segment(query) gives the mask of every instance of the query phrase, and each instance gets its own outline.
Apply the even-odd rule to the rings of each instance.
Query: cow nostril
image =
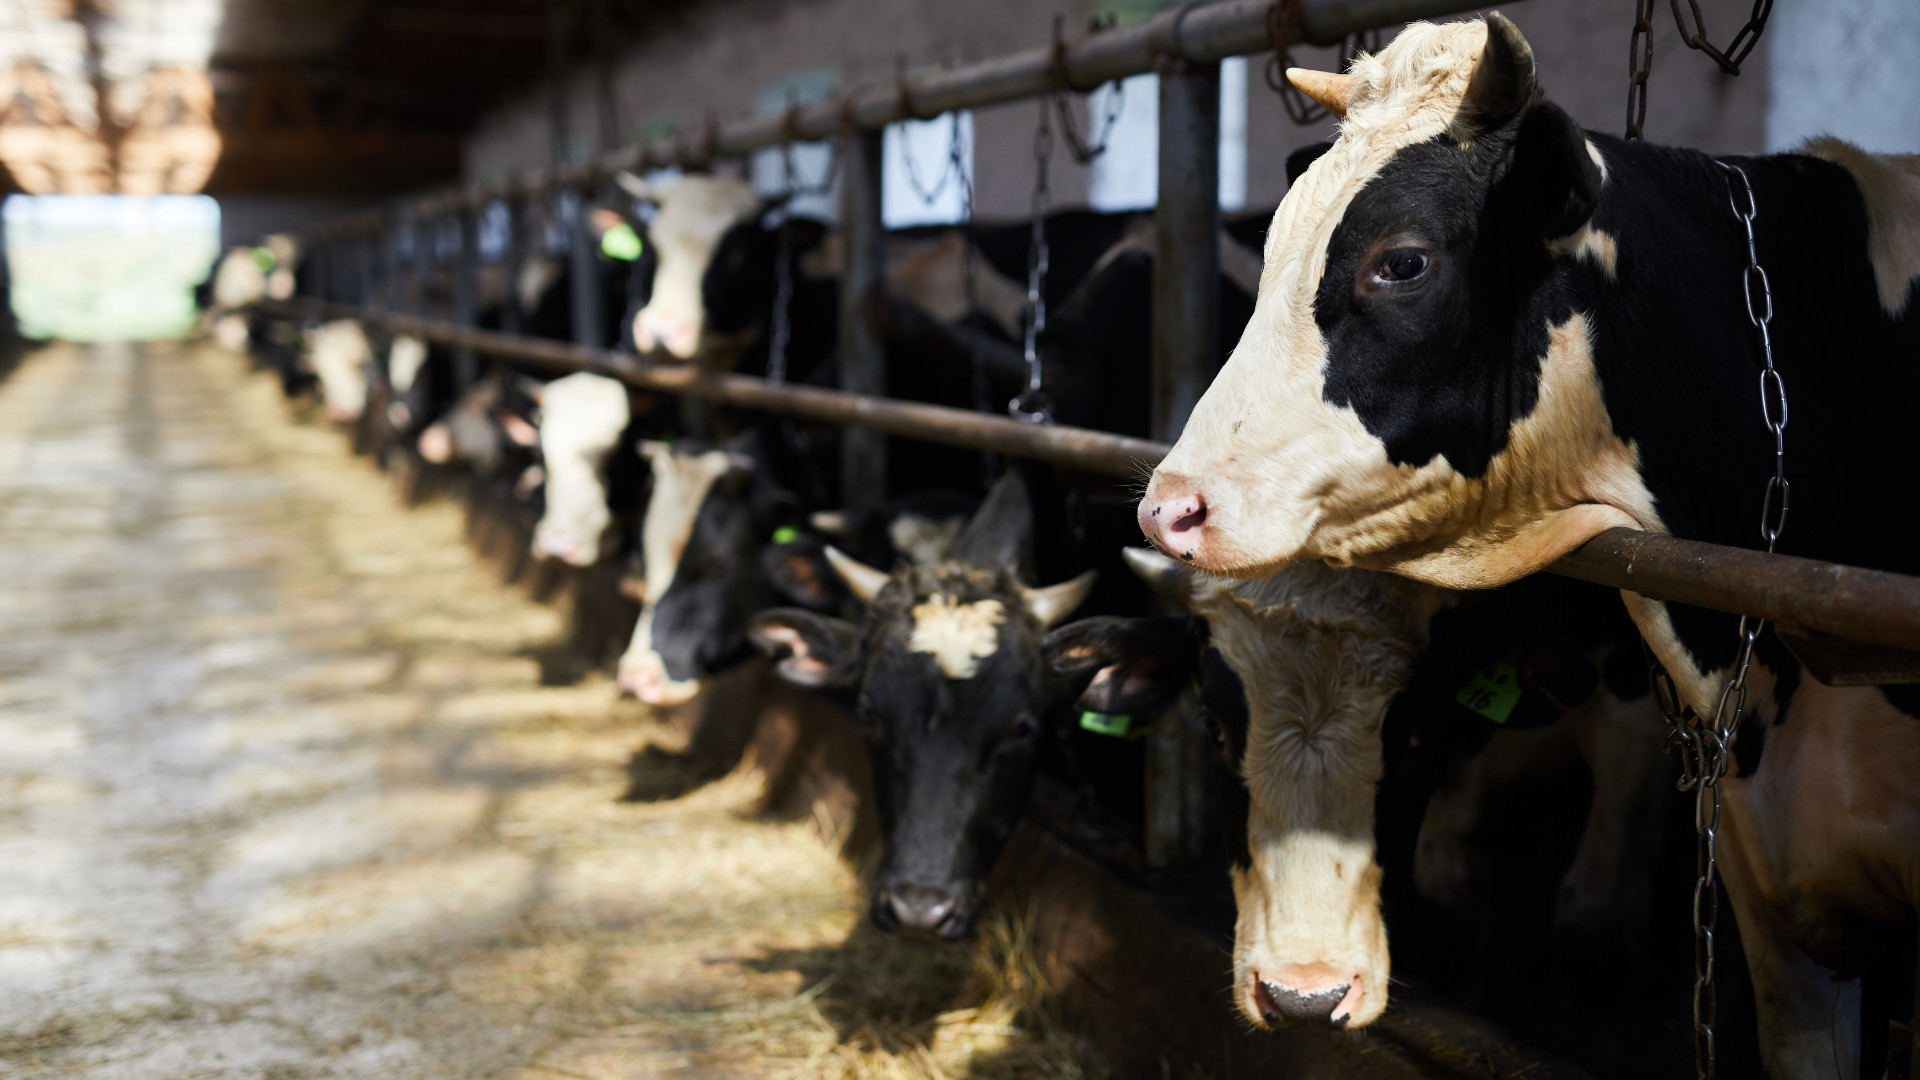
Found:
[[[1336,1021],[1332,1015],[1350,990],[1351,983],[1344,983],[1309,993],[1298,991],[1269,980],[1255,979],[1256,1003],[1263,1019],[1270,1023],[1282,1021],[1344,1027],[1348,1018],[1344,1016]]]
[[[1208,507],[1203,497],[1196,495],[1193,500],[1193,508],[1175,519],[1168,527],[1170,533],[1181,533],[1200,528],[1204,525],[1208,514]]]

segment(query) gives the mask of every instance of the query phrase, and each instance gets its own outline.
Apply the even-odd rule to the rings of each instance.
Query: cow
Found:
[[[358,320],[340,319],[323,324],[307,334],[307,361],[318,380],[323,407],[329,418],[339,423],[352,423],[360,419],[368,398],[368,367],[373,361],[373,351],[364,328]]]
[[[975,505],[957,494],[933,490],[893,500],[868,513],[806,512],[798,474],[776,424],[752,428],[720,444],[696,440],[640,443],[651,470],[651,485],[639,529],[642,610],[616,672],[619,685],[647,704],[672,707],[692,701],[707,679],[752,653],[747,634],[750,616],[779,604],[797,604],[817,613],[839,614],[848,597],[825,556],[824,524],[844,547],[879,565],[937,561]]]
[[[578,567],[590,566],[602,557],[612,521],[607,480],[609,459],[621,444],[632,417],[627,386],[616,379],[581,371],[554,380],[538,390],[541,413],[538,436],[545,481],[545,506],[532,539],[534,553]]]
[[[1619,526],[1750,547],[1775,450],[1754,392],[1763,357],[1745,297],[1749,247],[1738,211],[1755,208],[1753,253],[1770,278],[1771,350],[1794,401],[1785,462],[1794,490],[1780,551],[1910,573],[1920,570],[1913,501],[1887,492],[1863,463],[1904,460],[1907,402],[1920,390],[1914,280],[1920,273],[1920,157],[1877,156],[1823,137],[1790,154],[1722,159],[1583,131],[1539,90],[1530,47],[1508,19],[1414,26],[1343,76],[1301,71],[1294,79],[1342,117],[1339,138],[1311,165],[1274,215],[1257,309],[1236,350],[1150,482],[1137,512],[1144,532],[1163,551],[1207,571],[1249,577],[1305,558],[1383,569],[1454,588],[1499,585],[1538,570],[1606,528]],[[1820,682],[1770,632],[1760,639],[1724,799],[1718,863],[1754,975],[1764,1066],[1777,1077],[1856,1072],[1861,974],[1912,979],[1912,954],[1890,958],[1883,942],[1911,931],[1920,899],[1920,696],[1908,688],[1839,687]],[[1711,717],[1735,657],[1735,618],[1624,593],[1627,608],[1688,707]]]
[[[1376,1020],[1387,1004],[1390,970],[1382,892],[1397,886],[1397,911],[1408,912],[1416,879],[1422,893],[1460,915],[1482,906],[1461,846],[1488,788],[1472,766],[1489,761],[1583,755],[1595,777],[1594,804],[1562,888],[1555,922],[1573,931],[1631,941],[1643,931],[1652,874],[1643,851],[1667,776],[1656,739],[1634,748],[1603,745],[1646,732],[1653,715],[1645,688],[1604,686],[1588,654],[1633,645],[1631,626],[1608,625],[1566,590],[1591,587],[1554,582],[1461,605],[1445,590],[1392,575],[1301,561],[1261,580],[1203,576],[1158,553],[1130,547],[1125,561],[1185,616],[1085,619],[1052,632],[1041,645],[1054,676],[1086,685],[1078,706],[1099,713],[1152,717],[1196,681],[1208,726],[1240,791],[1229,854],[1239,915],[1234,947],[1235,1003],[1251,1023],[1359,1027]],[[1463,685],[1504,664],[1512,694],[1491,722],[1458,704]]]
[[[778,660],[777,672],[790,682],[850,698],[868,748],[886,848],[874,880],[871,917],[878,926],[955,940],[969,933],[980,912],[982,885],[1020,816],[1033,772],[1043,722],[1055,697],[1056,684],[1041,667],[1038,647],[1042,635],[1077,608],[1093,586],[1092,572],[1044,588],[1027,585],[1033,537],[1033,511],[1025,483],[1017,469],[1002,476],[943,558],[933,563],[900,562],[888,573],[828,548],[833,567],[864,607],[857,622],[796,607],[759,612],[749,623],[752,641]]]

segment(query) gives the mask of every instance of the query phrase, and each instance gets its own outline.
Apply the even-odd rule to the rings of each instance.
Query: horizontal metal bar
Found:
[[[1920,578],[1794,557],[1691,541],[1668,535],[1618,528],[1601,533],[1551,566],[1554,573],[1632,591],[1652,598],[1766,619],[1854,640],[1920,651]]]
[[[871,129],[904,119],[929,118],[949,111],[1002,104],[1061,90],[1086,91],[1113,80],[1153,71],[1165,60],[1211,61],[1269,51],[1268,22],[1273,0],[1222,0],[1171,9],[1134,26],[1102,31],[976,63],[902,79],[895,84],[855,91],[786,113],[763,115],[606,152],[567,166],[526,169],[502,183],[470,185],[424,196],[414,202],[415,213],[430,218],[556,187],[588,187],[621,170],[704,166],[717,157],[738,157],[792,140],[832,139],[848,128]],[[1308,44],[1331,44],[1351,33],[1419,19],[1438,18],[1474,9],[1473,0],[1300,0],[1302,37]],[[382,214],[371,212],[325,222],[311,235],[326,239],[379,227]]]
[[[596,371],[644,390],[689,394],[724,404],[840,425],[860,425],[898,435],[1030,458],[1102,475],[1139,479],[1171,449],[1166,444],[1086,429],[1029,424],[966,410],[792,385],[773,385],[753,377],[699,373],[689,368],[650,365],[631,355],[559,342],[464,328],[450,322],[396,314],[367,315],[358,306],[295,300],[259,302],[262,310],[285,317],[362,318],[431,341],[555,369]],[[1550,572],[1673,602],[1755,617],[1853,640],[1907,650],[1920,650],[1920,578],[1623,529],[1605,531],[1547,568]]]
[[[684,394],[723,404],[843,426],[859,426],[893,434],[1039,460],[1104,475],[1138,477],[1157,463],[1169,448],[1160,443],[1080,428],[1022,423],[1004,417],[941,406],[788,384],[775,385],[754,377],[700,372],[689,366],[651,365],[629,354],[559,342],[461,327],[451,322],[391,313],[368,315],[358,306],[294,300],[259,302],[260,310],[290,318],[359,318],[433,342],[548,368],[604,374],[643,390]]]

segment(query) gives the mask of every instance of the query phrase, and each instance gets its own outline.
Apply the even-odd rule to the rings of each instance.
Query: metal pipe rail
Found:
[[[1007,103],[1059,91],[1089,91],[1109,81],[1154,71],[1163,59],[1204,63],[1271,50],[1268,28],[1275,0],[1223,0],[1171,9],[1135,26],[1101,31],[985,61],[902,79],[895,84],[851,92],[810,106],[708,127],[694,136],[686,133],[600,154],[566,166],[528,169],[503,183],[470,185],[420,197],[411,204],[415,215],[430,218],[481,207],[494,200],[523,196],[558,187],[583,188],[622,170],[637,171],[668,167],[693,168],[788,142],[827,139],[853,129],[872,130],[900,120],[929,118],[946,112]],[[1302,43],[1317,45],[1334,44],[1348,34],[1416,19],[1444,17],[1474,8],[1471,0],[1297,0]],[[327,240],[379,230],[386,218],[384,211],[372,210],[324,222],[304,232],[310,240]]]
[[[1079,428],[1024,423],[984,413],[794,385],[773,385],[760,378],[654,365],[620,352],[462,327],[452,322],[398,314],[369,313],[357,305],[292,300],[259,302],[260,310],[288,318],[360,318],[437,343],[559,370],[596,372],[643,390],[692,395],[712,402],[838,425],[859,425],[894,434],[1039,460],[1102,475],[1139,479],[1170,450],[1168,444]],[[1765,619],[1804,639],[1806,631],[1897,650],[1920,651],[1920,578],[1622,529],[1603,532],[1547,568],[1551,572],[1664,600]]]

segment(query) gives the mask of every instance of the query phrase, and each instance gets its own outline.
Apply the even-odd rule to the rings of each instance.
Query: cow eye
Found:
[[[1018,739],[1032,738],[1038,731],[1038,721],[1032,714],[1022,714],[1014,722],[1010,730],[1010,737]]]
[[[1431,260],[1427,253],[1419,249],[1404,248],[1390,251],[1383,256],[1374,273],[1375,280],[1384,283],[1395,283],[1415,280],[1427,273]]]
[[[1196,711],[1196,717],[1201,723],[1209,738],[1218,745],[1224,748],[1227,742],[1225,729],[1209,709],[1203,707]]]

